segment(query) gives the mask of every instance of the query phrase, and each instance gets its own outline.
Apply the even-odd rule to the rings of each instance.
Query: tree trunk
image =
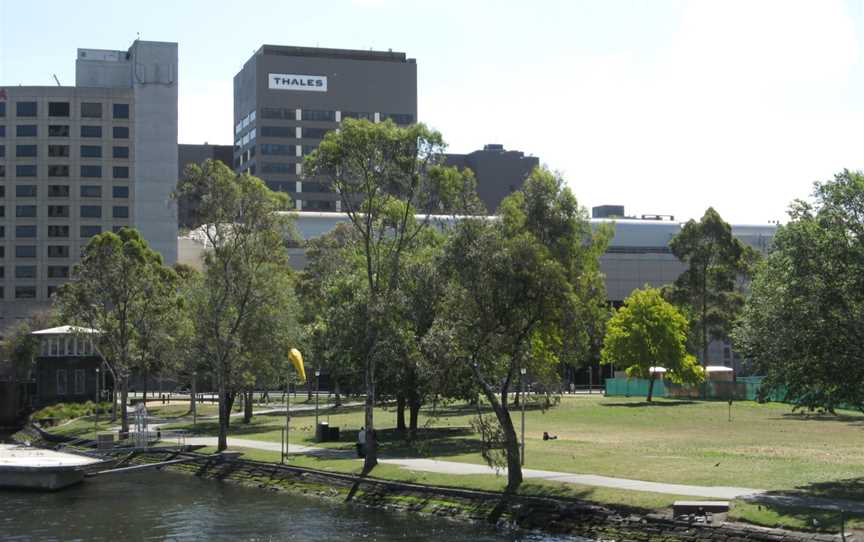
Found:
[[[367,359],[364,373],[366,388],[365,413],[364,419],[366,435],[365,454],[363,473],[368,474],[377,464],[377,441],[374,426],[374,404],[375,396],[374,373],[374,363],[371,359],[371,354]]]
[[[333,379],[334,391],[334,407],[341,407],[342,405],[340,387],[338,380]]]
[[[229,394],[225,388],[224,384],[220,382],[218,391],[219,401],[219,431],[217,447],[218,452],[224,451],[227,447],[227,436],[229,425],[229,421],[233,400],[229,401]]]
[[[120,407],[121,417],[121,433],[124,438],[128,437],[129,429],[128,411],[127,407],[128,395],[128,377],[122,379],[121,386],[121,403]]]
[[[396,428],[397,432],[403,433],[406,429],[405,418],[406,398],[402,395],[397,395],[397,411]]]
[[[649,384],[649,389],[647,398],[647,402],[652,402],[653,392],[656,377],[655,373],[652,373],[650,377]]]
[[[409,404],[409,429],[410,439],[415,440],[418,429],[419,413],[421,405],[419,401],[410,401]]]
[[[251,390],[244,393],[244,423],[247,424],[251,422],[253,414],[253,393]]]
[[[307,378],[306,382],[307,392],[307,402],[311,402],[313,399],[313,392],[312,383],[310,378]],[[314,372],[313,375],[314,377]]]
[[[191,380],[190,395],[190,411],[193,415],[197,414],[197,386],[196,377],[197,376],[193,375]]]
[[[146,408],[147,401],[148,385],[148,379],[149,371],[145,371],[144,377],[143,388],[143,401]]]
[[[510,493],[515,492],[523,481],[519,444],[509,411],[506,406],[507,396],[502,391],[500,403],[498,397],[492,389],[482,378],[477,367],[472,365],[472,370],[485,396],[489,402],[495,413],[504,435],[505,445],[505,450],[508,472],[508,482],[505,492]]]

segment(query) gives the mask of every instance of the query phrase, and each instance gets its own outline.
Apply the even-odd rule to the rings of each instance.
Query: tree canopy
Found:
[[[659,289],[646,287],[632,292],[608,322],[600,362],[624,367],[628,376],[651,380],[647,400],[651,403],[657,372],[651,372],[651,367],[661,367],[668,371],[664,374],[674,382],[685,383],[697,383],[701,381],[704,373],[698,365],[694,356],[687,352],[686,345],[689,325],[686,318],[672,305],[663,298]]]
[[[832,411],[842,405],[864,411],[864,362],[864,204],[864,176],[861,172],[845,170],[832,180],[815,184],[812,202],[796,200],[789,210],[790,222],[778,228],[770,254],[758,267],[752,283],[752,291],[734,333],[736,345],[766,377],[764,389],[785,385],[789,398],[802,408]]]

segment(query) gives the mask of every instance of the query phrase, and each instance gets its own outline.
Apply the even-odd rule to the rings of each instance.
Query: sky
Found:
[[[668,214],[680,219],[698,218],[711,205],[729,222],[761,224],[784,219],[790,201],[810,196],[813,181],[826,181],[845,168],[864,171],[864,0],[597,0],[543,1],[476,0],[416,2],[410,0],[244,1],[231,2],[187,0],[132,2],[0,0],[0,85],[51,85],[55,73],[63,85],[73,85],[76,48],[126,49],[136,39],[179,42],[179,142],[232,144],[232,78],[261,44],[402,51],[418,61],[418,120],[442,132],[451,152],[470,152],[493,142],[540,158],[540,162],[563,176],[583,206],[622,204],[628,214]]]

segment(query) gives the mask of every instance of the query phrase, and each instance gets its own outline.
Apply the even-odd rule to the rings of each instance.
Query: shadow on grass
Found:
[[[645,401],[621,403],[609,403],[605,402],[599,403],[605,407],[621,407],[632,408],[655,407],[673,407],[697,404],[697,401],[683,400],[671,400],[667,401],[655,401],[649,402]]]
[[[804,412],[787,412],[774,419],[786,421],[808,421],[844,423],[852,425],[864,425],[864,416],[859,415],[839,414]]]
[[[856,502],[864,514],[864,477],[822,482],[816,482],[799,486],[790,490],[781,490],[768,492],[763,495],[769,498],[774,497],[796,497],[808,499],[816,499],[850,501]]]

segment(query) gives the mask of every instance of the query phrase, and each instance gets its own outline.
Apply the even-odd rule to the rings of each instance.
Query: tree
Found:
[[[136,229],[123,228],[118,233],[106,232],[93,237],[84,248],[80,262],[74,267],[71,280],[60,288],[57,300],[62,320],[98,331],[96,348],[120,389],[121,431],[126,435],[129,429],[127,408],[128,396],[128,377],[146,355],[141,355],[147,349],[141,331],[146,328],[155,328],[172,304],[174,271],[162,264],[161,255],[151,249]]]
[[[364,472],[369,473],[377,463],[377,443],[374,425],[379,340],[387,317],[388,301],[398,289],[402,257],[429,223],[431,213],[451,211],[463,202],[477,200],[464,196],[472,181],[456,169],[443,167],[443,151],[445,147],[441,134],[419,124],[401,128],[391,122],[373,123],[364,120],[346,119],[338,130],[327,133],[321,144],[304,161],[304,172],[307,177],[328,183],[340,197],[342,209],[347,215],[357,235],[363,264],[367,298],[362,317],[364,328],[361,340],[364,385],[366,393],[365,414],[366,450]],[[423,215],[418,222],[415,214]]]
[[[14,377],[20,381],[29,380],[32,373],[35,368],[34,362],[39,353],[39,339],[31,332],[51,327],[56,323],[56,315],[50,310],[34,312],[26,321],[17,323],[6,330],[4,340],[2,344],[2,357],[0,357],[0,363],[8,362],[12,365]]]
[[[786,386],[788,399],[803,409],[833,411],[842,405],[864,411],[864,363],[864,265],[864,173],[844,170],[832,180],[815,184],[813,203],[797,200],[790,206],[790,223],[778,228],[771,251],[757,268],[746,305],[734,333],[736,345],[766,378],[762,390]]]
[[[708,365],[708,349],[711,341],[727,339],[734,321],[743,304],[742,283],[741,278],[749,274],[756,256],[754,251],[732,236],[731,228],[714,209],[709,207],[699,222],[690,219],[670,243],[671,250],[678,259],[688,266],[666,293],[668,299],[684,310],[691,322],[691,343],[696,351],[701,352],[702,365]]]
[[[686,346],[688,327],[687,319],[672,305],[663,299],[660,289],[647,288],[633,291],[607,324],[606,334],[601,355],[601,363],[624,366],[629,377],[649,379],[650,383],[647,401],[651,402],[657,373],[649,370],[653,367],[662,367],[667,370],[666,374],[673,382],[694,384],[702,381],[704,373],[693,355],[687,353]]]
[[[605,300],[598,259],[606,244],[607,234],[592,232],[584,208],[580,207],[562,179],[545,170],[537,169],[528,178],[522,190],[504,199],[501,221],[470,219],[462,221],[446,244],[442,264],[447,280],[447,299],[427,343],[437,343],[439,355],[469,370],[477,387],[494,412],[496,425],[490,425],[481,417],[477,423],[485,440],[484,457],[491,463],[505,462],[508,470],[508,491],[515,491],[522,482],[519,444],[510,413],[511,393],[517,389],[523,367],[536,380],[557,378],[559,361],[567,356],[586,355],[580,329],[594,327],[587,320],[595,317]],[[582,351],[568,353],[571,347]]]
[[[202,164],[188,166],[175,197],[188,197],[200,202],[197,214],[207,241],[203,275],[190,295],[189,306],[194,316],[195,345],[204,364],[212,373],[219,398],[219,427],[218,450],[226,449],[230,412],[237,394],[254,388],[258,375],[276,373],[285,365],[288,349],[297,338],[293,301],[293,284],[287,262],[285,239],[294,235],[292,226],[286,217],[278,212],[287,206],[287,195],[270,191],[261,180],[245,173],[237,175],[221,162],[208,160]]]

